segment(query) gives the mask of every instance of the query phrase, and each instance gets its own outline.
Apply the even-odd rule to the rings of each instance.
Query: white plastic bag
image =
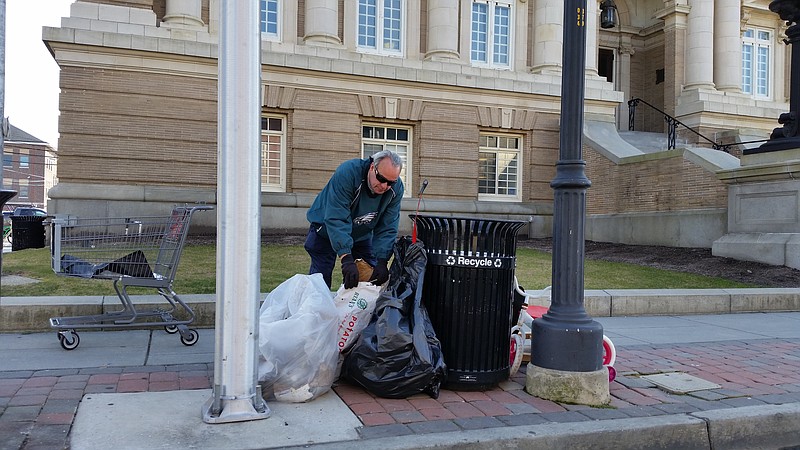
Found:
[[[330,389],[335,379],[339,352],[336,342],[339,317],[332,295],[321,274],[303,275],[298,274],[284,282],[267,295],[260,312],[258,377],[264,397],[286,402],[305,402],[322,395]]]
[[[334,299],[340,320],[338,327],[338,333],[337,345],[340,352],[344,352],[352,346],[361,332],[369,323],[382,287],[368,282],[360,282],[356,288],[345,289],[343,284],[338,290]]]

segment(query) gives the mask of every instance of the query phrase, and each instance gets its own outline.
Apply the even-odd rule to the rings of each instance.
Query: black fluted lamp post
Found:
[[[602,364],[602,345],[603,327],[586,313],[584,306],[584,274],[586,191],[591,184],[585,173],[585,162],[582,158],[582,148],[586,47],[586,12],[587,0],[565,0],[563,40],[560,140],[559,160],[556,165],[556,178],[550,183],[554,190],[554,214],[551,306],[546,314],[533,322],[532,336],[531,363],[527,370],[526,391],[540,398],[583,404],[603,404],[609,401],[607,372]],[[616,8],[612,0],[604,0],[601,5],[601,27],[606,28],[616,25]]]
[[[790,111],[780,115],[778,121],[782,126],[774,129],[769,141],[757,148],[743,150],[743,155],[800,148],[800,49],[793,46],[800,41],[800,0],[775,0],[769,3],[769,9],[790,25],[786,31],[786,45],[792,45],[790,68]]]

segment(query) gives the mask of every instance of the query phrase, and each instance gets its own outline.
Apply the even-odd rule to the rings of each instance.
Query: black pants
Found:
[[[311,262],[309,270],[309,274],[321,273],[328,286],[331,287],[331,282],[332,274],[337,258],[337,254],[333,249],[328,238],[319,234],[312,223],[307,236],[304,247],[311,258]],[[353,259],[362,259],[374,267],[377,261],[373,253],[372,242],[370,238],[365,240],[354,242],[352,250]]]

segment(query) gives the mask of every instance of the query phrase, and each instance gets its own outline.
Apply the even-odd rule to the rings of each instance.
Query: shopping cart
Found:
[[[549,309],[551,290],[549,286],[540,291],[527,291],[519,285],[515,276],[514,281],[514,293],[524,298],[522,303],[517,324],[512,327],[510,346],[510,375],[515,374],[519,369],[523,361],[530,361],[531,343],[533,321],[543,316]],[[616,361],[616,350],[612,340],[604,334],[602,344],[603,348],[602,363],[607,369],[610,383],[616,378],[616,371],[613,367]]]
[[[119,328],[164,327],[169,334],[180,333],[180,341],[189,347],[198,341],[198,331],[187,327],[195,318],[194,311],[173,291],[172,286],[188,232],[190,220],[194,212],[214,209],[210,205],[176,206],[169,216],[135,218],[101,218],[85,219],[70,217],[52,219],[51,247],[52,267],[56,275],[111,280],[123,309],[95,315],[50,318],[50,326],[57,330],[60,343],[65,350],[75,349],[81,341],[75,329],[112,329]],[[127,291],[129,287],[155,289],[168,303],[170,307],[138,311]]]

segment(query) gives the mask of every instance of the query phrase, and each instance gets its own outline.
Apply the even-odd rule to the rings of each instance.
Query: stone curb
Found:
[[[713,410],[694,413],[690,415],[706,421],[708,426],[709,439],[714,449],[790,448],[800,445],[800,402],[780,405],[756,406],[748,406],[731,409]]]
[[[722,314],[752,312],[800,311],[800,288],[745,288],[739,289],[627,290],[585,290],[585,306],[588,314],[595,317],[710,314]],[[115,295],[103,296],[67,297],[5,297],[0,300],[0,332],[32,332],[50,330],[48,318],[100,314],[121,309],[121,303]],[[194,310],[196,317],[193,327],[214,327],[215,315],[215,294],[194,294],[180,296]],[[165,308],[169,305],[158,295],[131,296],[135,305],[141,305],[143,310]],[[532,299],[531,304],[547,305],[547,300]]]
[[[350,450],[356,444],[360,450],[391,450],[429,448],[461,450],[498,450],[512,448],[568,448],[573,449],[618,448],[640,449],[645,448],[717,449],[786,448],[800,444],[800,402],[791,404],[744,407],[684,414],[570,423],[552,423],[536,425],[409,435],[305,446],[313,449]]]

